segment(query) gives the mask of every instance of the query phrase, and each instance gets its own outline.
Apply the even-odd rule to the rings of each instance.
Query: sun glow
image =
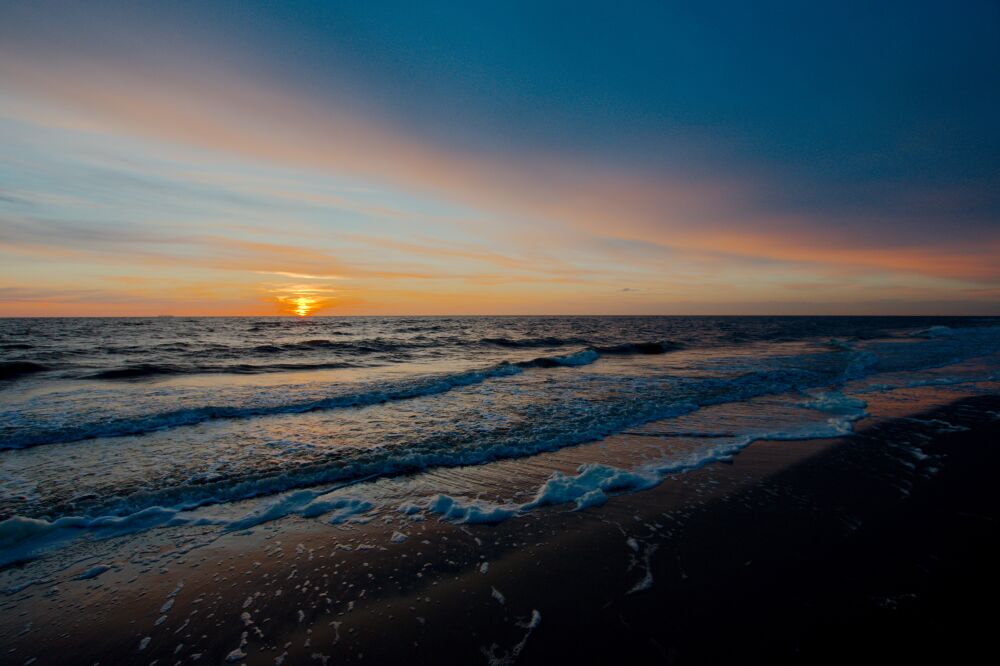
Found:
[[[283,313],[300,317],[306,317],[314,314],[321,309],[330,306],[334,299],[329,295],[333,290],[323,285],[286,285],[279,288],[269,290]]]
[[[295,315],[302,317],[309,315],[315,307],[315,299],[303,296],[295,299]]]

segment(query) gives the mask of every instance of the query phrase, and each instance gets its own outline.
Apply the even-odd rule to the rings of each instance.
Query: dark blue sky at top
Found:
[[[320,98],[351,99],[406,130],[458,148],[528,156],[537,152],[655,171],[742,174],[788,184],[762,193],[758,212],[818,213],[859,226],[877,218],[894,232],[903,227],[917,233],[945,222],[969,230],[999,223],[1000,200],[1000,2],[971,0],[967,2],[720,2],[698,3],[636,2],[179,2],[135,8],[103,3],[104,15],[124,17],[140,33],[169,26],[200,39],[209,34],[246,49],[253,65]]]
[[[786,210],[864,212],[872,208],[912,218],[950,214],[957,222],[973,226],[997,222],[1000,200],[1000,2],[873,2],[719,2],[705,3],[625,2],[446,2],[268,3],[251,13],[235,8],[215,14],[220,24],[237,16],[268,45],[284,72],[335,97],[344,78],[365,89],[371,103],[396,122],[446,141],[487,150],[540,150],[676,170],[751,170],[800,182],[779,195]],[[941,191],[915,207],[900,204],[911,189]]]

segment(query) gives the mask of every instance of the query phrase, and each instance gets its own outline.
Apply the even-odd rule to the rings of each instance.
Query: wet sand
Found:
[[[810,442],[756,442],[728,464],[715,464],[671,477],[651,490],[612,498],[605,506],[576,512],[561,506],[538,510],[497,525],[461,525],[409,518],[333,526],[295,517],[202,542],[187,528],[127,539],[111,569],[84,580],[44,580],[0,599],[2,663],[70,664],[281,663],[609,663],[614,661],[672,663],[828,663],[852,660],[965,661],[987,644],[993,617],[976,606],[998,592],[998,500],[993,489],[1000,459],[1000,397],[972,397],[909,418],[875,420],[850,437]],[[81,560],[71,574],[93,573],[94,560]]]

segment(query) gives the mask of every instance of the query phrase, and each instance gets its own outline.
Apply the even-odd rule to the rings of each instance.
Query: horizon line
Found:
[[[993,314],[879,314],[837,313],[793,314],[771,313],[745,314],[709,313],[691,314],[677,313],[645,314],[558,313],[554,314],[487,314],[483,313],[467,314],[361,314],[315,315],[302,316],[278,314],[270,315],[203,315],[199,314],[187,315],[183,314],[141,315],[0,315],[0,320],[13,319],[167,319],[175,318],[198,319],[231,319],[276,318],[294,320],[338,318],[493,318],[555,318],[578,317],[637,318],[666,317],[728,317],[733,318],[778,317],[796,318],[815,317],[948,318],[1000,318],[1000,312]]]

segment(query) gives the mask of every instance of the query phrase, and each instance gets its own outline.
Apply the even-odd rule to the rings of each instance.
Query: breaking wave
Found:
[[[448,374],[426,376],[388,386],[304,401],[270,405],[251,406],[210,405],[168,411],[136,417],[85,423],[79,425],[50,429],[41,429],[9,436],[0,441],[0,449],[24,448],[48,444],[72,442],[103,437],[118,437],[135,435],[196,424],[211,420],[233,419],[301,413],[332,409],[358,407],[443,393],[457,387],[468,386],[492,379],[513,375],[530,368],[574,367],[594,363],[600,356],[591,349],[562,356],[542,357],[527,361],[513,362],[505,361],[488,368]],[[139,368],[137,374],[124,370],[109,378],[126,379],[145,376],[162,368]]]

